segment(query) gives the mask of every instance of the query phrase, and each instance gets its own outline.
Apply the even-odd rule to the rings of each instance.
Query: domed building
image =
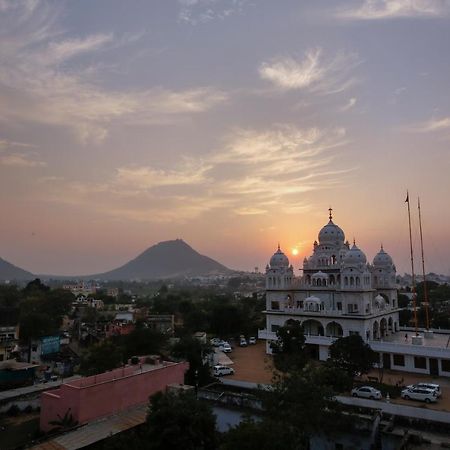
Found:
[[[266,329],[259,332],[259,338],[267,341],[266,352],[271,353],[271,341],[277,339],[277,330],[291,320],[299,321],[303,327],[310,353],[320,360],[327,360],[329,347],[337,338],[357,334],[379,354],[379,366],[389,369],[450,377],[450,351],[447,334],[426,333],[422,336],[414,336],[410,330],[400,330],[396,280],[396,267],[391,257],[382,247],[369,264],[365,253],[353,242],[351,248],[345,237],[344,231],[334,223],[330,208],[329,221],[319,232],[318,241],[314,241],[312,254],[303,261],[302,275],[295,278],[293,267],[279,245],[266,268]]]
[[[287,257],[279,247],[271,258],[266,270],[266,291],[267,307],[266,314],[267,328],[263,333],[267,339],[267,351],[270,352],[270,339],[276,339],[276,330],[291,319],[298,320],[303,325],[309,346],[318,359],[324,360],[328,359],[328,348],[335,338],[352,334],[358,334],[366,341],[381,340],[399,330],[397,295],[395,283],[395,267],[389,255],[382,249],[375,257],[372,265],[368,264],[366,254],[353,242],[351,248],[345,237],[344,231],[334,223],[330,208],[328,221],[319,232],[318,240],[314,242],[311,256],[304,259],[302,276],[296,277]]]
[[[425,374],[450,377],[450,349],[448,345],[448,335],[435,330],[416,335],[409,329],[400,330],[396,280],[396,267],[391,257],[382,247],[369,264],[365,253],[353,242],[351,248],[345,237],[344,231],[334,223],[330,208],[329,221],[319,232],[318,241],[314,241],[312,254],[303,261],[302,275],[295,278],[293,267],[279,245],[266,268],[266,329],[259,331],[258,338],[266,340],[266,352],[271,353],[270,342],[277,339],[277,330],[289,321],[296,320],[302,325],[310,353],[320,360],[328,360],[328,347],[338,338],[357,334],[379,354],[378,366],[388,369]]]

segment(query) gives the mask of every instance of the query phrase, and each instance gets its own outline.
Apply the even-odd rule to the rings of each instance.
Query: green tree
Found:
[[[202,386],[211,382],[211,377],[209,364],[208,362],[209,356],[212,352],[211,346],[207,344],[203,344],[198,340],[190,336],[186,336],[173,346],[171,354],[175,357],[185,359],[189,362],[189,369],[185,375],[185,383],[191,385],[197,385]]]
[[[305,366],[308,360],[305,343],[306,339],[304,335],[303,329],[299,322],[295,320],[289,320],[285,326],[279,328],[277,332],[277,341],[271,344],[271,349],[272,347],[275,368],[283,372],[288,372],[300,370]]]
[[[141,326],[142,327],[137,327],[129,334],[121,337],[122,343],[124,350],[124,359],[126,360],[132,356],[139,355],[159,354],[167,340],[167,337],[157,331]]]
[[[113,341],[107,340],[90,347],[87,353],[83,354],[81,358],[80,369],[80,374],[87,376],[98,374],[121,366],[123,358],[123,348],[117,345]]]
[[[366,373],[371,370],[378,357],[377,353],[373,351],[369,345],[365,343],[359,335],[352,335],[339,338],[329,347],[330,362],[335,366],[345,371],[353,378],[359,373]]]
[[[147,419],[146,442],[144,448],[155,450],[213,450],[217,449],[217,435],[215,418],[209,405],[197,399],[192,392],[182,393],[160,392],[151,397]]]

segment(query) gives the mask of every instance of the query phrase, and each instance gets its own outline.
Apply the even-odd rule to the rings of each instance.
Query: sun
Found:
[[[292,251],[292,255],[297,256],[299,252],[300,251],[296,248],[293,248]]]

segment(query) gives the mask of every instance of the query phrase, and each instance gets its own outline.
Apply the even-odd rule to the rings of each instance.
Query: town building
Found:
[[[290,320],[300,321],[306,336],[306,342],[312,354],[319,360],[327,360],[329,347],[337,338],[357,334],[379,354],[379,366],[389,369],[435,375],[450,376],[450,335],[444,332],[422,333],[418,337],[411,331],[400,330],[395,265],[389,254],[382,247],[369,264],[367,257],[354,241],[352,246],[345,238],[344,231],[333,222],[330,208],[329,221],[319,232],[318,241],[314,242],[312,255],[303,261],[303,275],[296,277],[287,257],[279,247],[266,267],[266,329],[259,332],[259,338],[267,341],[267,353],[271,352],[271,341],[277,340],[276,331]]]
[[[148,364],[149,358],[143,357],[136,359],[133,364],[104,373],[84,378],[75,379],[63,384],[57,389],[50,390],[42,393],[41,400],[40,429],[45,432],[52,430],[64,417],[72,423],[79,425],[85,424],[102,417],[106,417],[118,413],[134,406],[147,404],[150,396],[159,391],[165,390],[168,384],[183,384],[185,372],[190,368],[187,362],[178,363],[158,360]]]

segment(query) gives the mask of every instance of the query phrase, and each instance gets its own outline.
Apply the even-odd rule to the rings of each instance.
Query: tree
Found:
[[[210,368],[208,361],[208,356],[212,351],[211,346],[207,344],[203,344],[198,340],[190,336],[186,336],[173,346],[172,355],[177,358],[181,358],[186,359],[189,363],[189,369],[185,375],[185,382],[186,384],[203,386],[211,382]]]
[[[375,363],[378,359],[377,353],[373,351],[369,345],[365,343],[359,335],[349,335],[351,336],[342,337],[338,339],[330,346],[329,350],[330,360],[333,365],[345,371],[353,378],[359,373],[366,373],[370,371]]]
[[[308,448],[302,438],[290,428],[285,426],[277,421],[269,418],[262,420],[254,420],[247,417],[236,426],[229,429],[223,436],[223,441],[219,450],[256,450],[284,450],[291,449],[302,450]]]
[[[308,361],[308,356],[306,350],[305,338],[303,329],[299,322],[294,320],[289,320],[285,326],[279,328],[277,332],[277,341],[273,343],[271,347],[273,352],[274,362],[276,369],[285,372],[289,372],[302,369]]]
[[[151,397],[147,419],[146,442],[145,448],[156,450],[182,449],[187,450],[215,450],[217,446],[217,435],[215,418],[209,405],[197,399],[192,392],[183,393],[159,392]]]
[[[122,337],[122,339],[124,350],[124,363],[130,356],[140,355],[159,354],[167,339],[164,335],[157,331],[147,328],[141,326],[136,328],[129,334]]]
[[[103,342],[92,346],[86,354],[82,355],[80,366],[80,373],[86,376],[98,374],[121,366],[123,357],[123,348],[108,340]]]

